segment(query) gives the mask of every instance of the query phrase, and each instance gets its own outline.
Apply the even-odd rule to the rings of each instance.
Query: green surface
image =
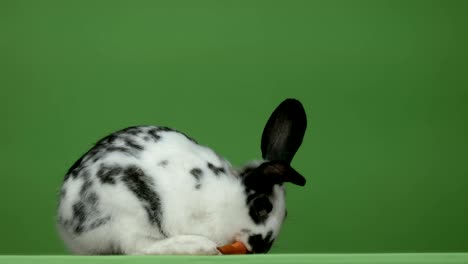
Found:
[[[38,264],[45,263],[49,264],[62,263],[70,263],[74,264],[87,263],[95,263],[99,264],[104,263],[120,264],[127,263],[135,264],[158,263],[171,263],[175,264],[182,263],[211,263],[228,264],[232,263],[239,264],[254,264],[258,263],[281,264],[300,264],[304,263],[321,264],[388,264],[392,263],[399,264],[455,264],[468,263],[468,254],[451,253],[449,254],[348,254],[279,254],[258,256],[222,256],[218,257],[172,256],[167,256],[145,257],[140,256],[134,257],[125,257],[115,256],[107,257],[103,256],[95,257],[46,256],[0,256],[0,263],[17,264]]]
[[[237,165],[259,156],[259,141],[262,128],[273,108],[286,97],[295,97],[303,101],[309,117],[309,129],[292,165],[310,180],[306,188],[290,187],[288,191],[289,216],[273,249],[273,253],[357,252],[468,252],[468,139],[468,51],[468,1],[110,1],[41,1],[1,0],[0,5],[0,159],[1,188],[0,195],[0,254],[65,254],[55,231],[54,218],[57,194],[62,178],[68,167],[100,137],[122,127],[139,124],[157,124],[175,127],[213,148]]]

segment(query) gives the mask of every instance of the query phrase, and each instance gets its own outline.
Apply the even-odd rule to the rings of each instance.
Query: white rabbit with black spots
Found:
[[[273,112],[264,129],[261,141],[262,160],[250,163],[239,170],[234,169],[230,163],[209,148],[201,145],[181,132],[166,127],[150,126],[135,126],[118,131],[102,139],[73,165],[66,175],[60,193],[57,224],[60,236],[72,253],[85,255],[106,254],[146,255],[164,254],[213,255],[221,254],[216,248],[237,241],[242,242],[250,253],[267,253],[279,232],[286,215],[284,182],[303,186],[307,180],[290,166],[291,161],[302,142],[307,124],[306,115],[302,104],[294,99],[286,99]]]

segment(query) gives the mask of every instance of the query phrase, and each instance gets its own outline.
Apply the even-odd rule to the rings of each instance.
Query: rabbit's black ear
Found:
[[[274,110],[265,126],[262,136],[261,147],[263,159],[268,160],[278,160],[290,163],[301,144],[307,127],[307,119],[305,111],[301,103],[295,99],[286,99]]]
[[[275,183],[281,184],[287,182],[297,185],[302,186],[306,185],[306,179],[299,173],[295,170],[287,163],[283,161],[271,161],[269,162],[263,163],[260,167],[262,173],[266,179],[271,179]]]

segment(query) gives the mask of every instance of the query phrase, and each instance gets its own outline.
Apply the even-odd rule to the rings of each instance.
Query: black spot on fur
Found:
[[[75,203],[72,208],[73,212],[73,219],[75,223],[75,225],[74,232],[77,234],[81,234],[83,231],[84,227],[84,223],[86,220],[86,216],[85,205],[82,201]]]
[[[260,234],[249,236],[248,242],[252,248],[252,253],[267,253],[270,249],[274,241],[274,239],[272,239],[273,231],[269,231],[265,238]]]
[[[92,186],[92,182],[88,180],[89,181],[85,181],[82,186],[80,190],[80,195],[83,196],[87,193],[89,188]]]
[[[134,127],[129,127],[122,130],[123,133],[126,133],[131,135],[136,136],[141,133],[143,132],[141,127],[137,126],[132,126]]]
[[[140,151],[144,149],[143,146],[142,146],[138,144],[133,140],[129,138],[126,138],[125,141],[126,146],[132,149],[134,149]]]
[[[164,168],[168,165],[168,160],[163,160],[159,162],[158,165]]]
[[[70,168],[65,176],[64,181],[67,181],[70,176],[71,176],[75,179],[81,171],[83,168],[83,162],[84,156],[83,156],[75,162]]]
[[[91,150],[90,154],[87,157],[86,155],[86,160],[83,161],[83,163],[89,160],[92,160],[92,162],[96,162],[103,157],[107,149],[103,147],[99,147],[101,148],[96,148]]]
[[[74,179],[79,178],[77,177],[82,177],[86,179],[89,178],[89,171],[84,170],[85,167],[84,164],[86,161],[86,156],[82,156],[78,161],[76,161],[70,169],[65,177],[64,181],[66,181],[70,176]]]
[[[191,175],[195,178],[196,182],[195,189],[197,189],[197,190],[201,188],[201,184],[200,181],[203,174],[203,171],[199,168],[193,168],[190,172]]]
[[[132,154],[131,149],[125,147],[117,146],[111,146],[107,148],[106,151],[111,152],[121,152],[121,153],[133,156],[133,152]],[[95,161],[97,161],[96,159]]]
[[[111,217],[109,216],[101,218],[100,218],[92,222],[89,226],[89,230],[97,228],[105,224],[111,220]]]
[[[87,152],[84,156],[84,159],[82,163],[87,162],[85,161],[91,160],[95,162],[101,158],[109,151],[120,151],[124,152],[124,150],[122,149],[112,149],[113,145],[118,138],[118,137],[117,133],[113,133],[103,138],[96,143],[94,147]]]
[[[159,135],[159,132],[164,131],[162,132],[169,131],[176,131],[171,129],[167,127],[153,127],[155,128],[151,128],[147,133],[152,137],[154,141],[159,141],[161,139],[161,135]]]
[[[91,192],[86,194],[82,197],[80,201],[76,202],[72,207],[73,215],[71,220],[64,220],[61,218],[59,218],[59,222],[67,228],[71,228],[74,233],[78,235],[89,231],[99,227],[107,223],[111,219],[110,216],[97,218],[95,217],[99,217],[100,213],[97,208],[98,198],[97,193]]]
[[[143,206],[147,213],[150,223],[155,224],[159,229],[163,235],[165,235],[162,229],[161,218],[162,220],[161,203],[160,198],[158,194],[153,190],[154,188],[152,179],[147,176],[142,169],[136,166],[130,166],[125,169],[123,175],[122,180],[127,186],[142,203]]]
[[[161,137],[162,136],[158,135],[158,130],[155,128],[151,129],[147,132],[151,137],[152,137],[154,141],[159,141]]]
[[[64,226],[71,229],[77,235],[91,230],[96,228],[106,223],[110,217],[100,217],[101,214],[98,209],[99,197],[93,188],[93,183],[90,179],[89,171],[83,171],[80,176],[84,181],[79,191],[79,199],[72,207],[72,218],[65,220],[60,217],[59,220]]]
[[[222,167],[217,167],[212,164],[213,163],[208,162],[207,165],[210,170],[217,176],[219,176],[220,173],[225,173],[225,169]]]
[[[104,146],[112,144],[119,138],[119,132],[117,132],[106,136],[100,140],[96,143],[96,146]]]
[[[243,184],[245,187],[245,191],[248,196],[247,202],[249,202],[254,198],[259,195],[262,195],[271,196],[275,182],[271,181],[269,181],[270,179],[263,176],[261,172],[254,170],[246,175],[246,176],[242,178],[243,182]]]
[[[160,132],[174,132],[180,134],[184,136],[191,141],[196,144],[198,144],[194,139],[181,132],[174,129],[168,128],[170,127],[166,127],[160,126],[162,127],[156,127],[151,129],[147,132],[154,140],[155,141],[159,141],[161,137],[162,136],[157,133]]]
[[[202,170],[199,168],[193,168],[190,172],[195,178],[196,180],[200,180],[200,178],[202,175]]]
[[[241,178],[243,178],[256,168],[257,167],[248,167],[244,168],[244,170],[239,173],[241,174],[239,174]]]
[[[100,180],[102,184],[114,184],[116,183],[115,178],[124,170],[120,167],[118,166],[107,166],[103,164],[102,163],[96,175]]]

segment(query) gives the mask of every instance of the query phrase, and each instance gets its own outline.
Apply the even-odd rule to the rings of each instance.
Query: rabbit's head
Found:
[[[261,141],[262,161],[245,166],[239,173],[245,187],[245,203],[248,208],[249,218],[248,224],[241,231],[237,239],[245,244],[251,253],[267,253],[276,237],[286,216],[285,194],[284,183],[290,183],[304,187],[306,182],[305,178],[292,168],[290,164],[295,154],[301,145],[307,125],[307,118],[302,104],[294,99],[286,99],[273,112],[264,129]]]

